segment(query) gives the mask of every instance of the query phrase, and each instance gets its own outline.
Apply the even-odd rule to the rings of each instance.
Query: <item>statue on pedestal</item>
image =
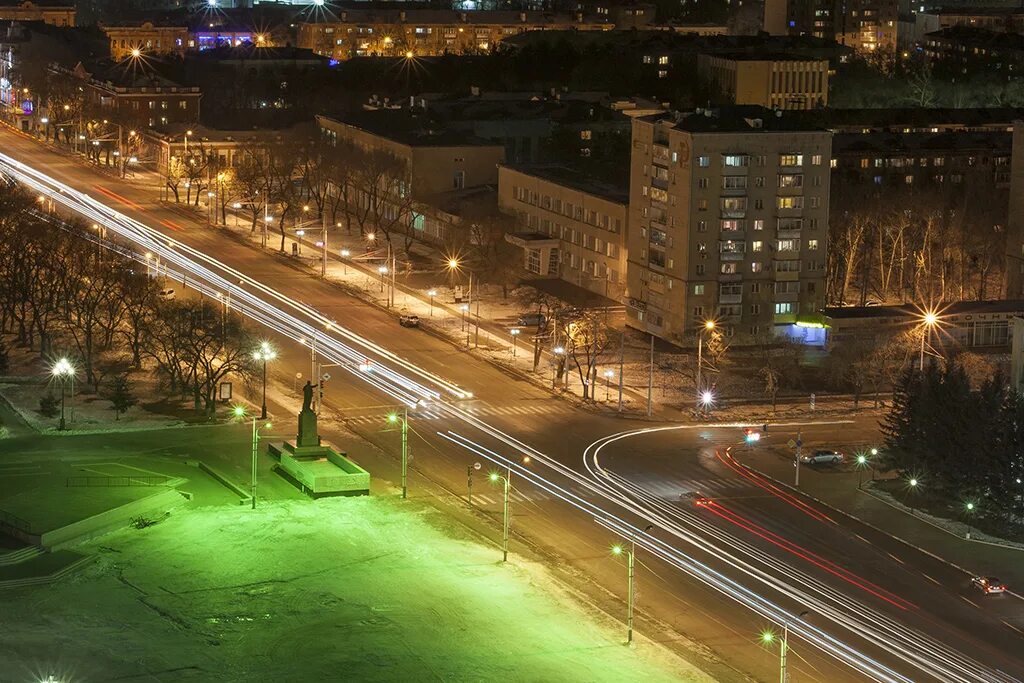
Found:
[[[298,418],[298,431],[296,439],[296,447],[320,447],[317,423],[317,415],[312,409],[313,391],[319,385],[314,385],[308,380],[303,388],[303,406]]]

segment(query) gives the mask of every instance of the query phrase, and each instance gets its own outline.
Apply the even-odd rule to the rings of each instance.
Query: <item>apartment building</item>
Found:
[[[831,132],[802,125],[781,113],[759,108],[728,110],[700,110],[634,119],[633,128],[627,251],[627,324],[675,343],[691,343],[706,320],[715,320],[719,328],[740,342],[781,334],[812,343],[821,333],[820,311],[823,306],[828,227]]]
[[[771,35],[804,35],[831,40],[862,53],[885,52],[895,52],[897,42],[899,9],[896,0],[851,0],[840,2],[833,0],[766,0],[764,15],[764,30]]]
[[[602,15],[593,16],[580,13],[558,13],[527,11],[479,10],[461,12],[437,9],[343,9],[337,13],[338,21],[299,24],[297,45],[341,61],[356,56],[378,56],[417,57],[447,54],[470,54],[486,52],[507,38],[529,31],[602,31],[614,29],[614,25],[609,17]]]
[[[783,53],[771,54],[738,53],[702,54],[698,56],[698,73],[718,92],[723,104],[756,105],[774,109],[803,110],[824,107],[828,102],[829,76],[829,63],[827,59],[811,59]]]
[[[0,21],[8,20],[15,21],[40,21],[50,25],[62,27],[74,27],[76,18],[76,8],[72,6],[48,2],[44,0],[28,0],[20,1],[0,0]]]
[[[1011,174],[1009,198],[1008,225],[1006,245],[1006,278],[1004,296],[1008,299],[1024,298],[1024,121],[1017,120],[1014,124],[1012,143],[1013,154],[1011,164]]]
[[[551,164],[517,167],[499,166],[498,210],[517,216],[517,233],[508,237],[509,241],[523,248],[524,268],[534,278],[556,277],[605,297],[621,301],[625,292],[626,240],[628,217],[628,187],[585,177],[576,169]]]

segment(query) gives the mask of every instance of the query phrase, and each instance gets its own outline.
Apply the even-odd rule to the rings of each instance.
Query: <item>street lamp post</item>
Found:
[[[434,288],[428,291],[428,295],[430,299],[429,317],[433,317],[434,303],[437,292]]]
[[[922,317],[922,332],[919,363],[922,373],[924,369],[924,361],[926,338],[930,344],[930,336],[932,328],[938,323],[938,315],[933,311],[926,311]]]
[[[965,538],[970,541],[971,535],[971,527],[970,516],[975,512],[976,506],[974,502],[968,501],[965,505],[965,517],[967,529],[966,531]]]
[[[69,378],[74,378],[75,370],[69,360],[65,358],[61,358],[55,363],[51,369],[51,374],[59,380],[61,387],[61,407],[59,425],[58,429],[63,432],[66,428],[65,411],[65,391],[66,383]]]
[[[276,353],[272,348],[268,342],[263,342],[258,350],[253,353],[253,359],[262,362],[262,396],[261,415],[260,419],[267,419],[266,387],[267,381],[267,362],[276,358]]]
[[[606,379],[606,403],[610,402],[610,383],[612,378],[615,374],[613,370],[605,370],[603,373]]]
[[[780,645],[780,674],[779,679],[780,683],[788,683],[788,633],[789,619],[783,620],[783,633]],[[769,644],[775,641],[776,634],[769,630],[765,630],[761,636],[762,642]],[[810,612],[804,611],[798,615],[798,618],[802,618]]]
[[[503,476],[497,472],[493,472],[488,476],[492,482],[502,481],[504,490],[503,519],[503,538],[502,543],[503,555],[502,562],[506,562],[508,554],[509,533],[510,521],[510,490],[511,468],[508,468],[506,475]]]
[[[912,500],[912,496],[916,493],[919,481],[916,477],[912,477],[908,482],[910,489],[911,496],[908,496],[908,500]],[[911,507],[911,513],[914,514],[916,510],[911,502],[910,509]]]
[[[632,643],[633,637],[635,590],[635,566],[636,536],[631,539],[629,550],[624,550],[623,545],[615,545],[612,549],[613,554],[620,555],[625,552],[627,556],[627,575],[628,579],[627,592],[627,644]],[[652,529],[654,525],[647,525],[642,532],[646,533]]]
[[[702,351],[704,331],[713,331],[716,323],[712,320],[706,320],[703,326],[698,332],[698,354],[696,374],[696,385],[699,398],[702,391]]]
[[[388,422],[393,424],[401,420],[401,476],[402,498],[407,499],[408,453],[408,416],[407,407],[403,406],[402,415],[400,419],[396,412],[388,415]]]
[[[473,464],[467,467],[467,506],[472,509],[472,498],[473,476],[474,471],[477,471],[481,469],[481,462],[474,462]]]
[[[258,450],[259,434],[260,427],[257,426],[257,418],[253,417],[252,422],[252,443],[251,466],[251,509],[256,509],[257,491]],[[270,429],[271,423],[267,423],[261,428]]]
[[[350,250],[346,249],[341,249],[340,254],[343,260],[343,267],[344,269],[343,274],[347,276],[348,272],[347,267],[348,263],[347,259],[349,259],[351,255]]]
[[[517,339],[520,333],[521,332],[519,328],[511,328],[510,332],[512,339],[512,355],[514,359],[517,354]]]
[[[868,460],[865,454],[857,454],[856,461],[858,473],[858,489],[862,489],[863,471],[866,466],[867,466]]]

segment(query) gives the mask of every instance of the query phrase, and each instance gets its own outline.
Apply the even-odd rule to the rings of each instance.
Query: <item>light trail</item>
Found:
[[[289,338],[316,344],[316,352],[386,395],[411,407],[429,402],[448,414],[641,518],[653,520],[702,552],[727,555],[729,565],[790,599],[798,601],[873,645],[881,647],[917,669],[942,681],[986,682],[1014,680],[964,657],[864,607],[763,552],[736,546],[784,578],[739,559],[686,526],[661,506],[661,501],[653,501],[608,477],[595,482],[491,426],[451,402],[472,394],[326,318],[311,306],[288,297],[185,244],[152,229],[2,153],[0,165],[14,179],[73,212],[78,213],[153,256],[149,259],[135,251],[130,258],[168,274],[206,295],[217,298],[240,313]],[[694,559],[666,541],[643,535],[636,526],[525,468],[517,462],[453,432],[438,433],[444,439],[493,462],[512,469],[529,482],[591,515],[598,523],[629,539],[696,579],[776,623],[788,623],[793,633],[872,680],[901,683],[913,680],[842,641],[730,577]],[[626,432],[601,441],[594,454],[605,444],[636,432]],[[687,525],[706,523],[702,520],[685,520]],[[679,427],[642,430],[648,432]],[[716,542],[727,543],[721,535]]]

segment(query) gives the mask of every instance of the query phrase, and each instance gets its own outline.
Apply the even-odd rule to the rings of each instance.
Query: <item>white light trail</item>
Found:
[[[716,544],[693,531],[694,527],[708,534],[708,524],[669,510],[606,472],[597,484],[449,402],[471,396],[469,392],[326,318],[311,306],[288,297],[181,242],[148,227],[2,153],[0,166],[13,178],[57,204],[83,216],[140,249],[129,257],[148,265],[142,254],[150,251],[157,269],[210,297],[228,297],[232,309],[289,338],[315,344],[317,353],[390,397],[412,407],[428,401],[455,418],[542,464],[628,511],[670,530],[676,537],[704,551],[721,555],[731,566],[780,593],[803,603],[859,636],[891,652],[919,670],[943,681],[1009,681],[1013,680],[895,622],[764,553],[759,553],[715,529]],[[525,468],[514,461],[452,432],[440,434],[443,438],[504,467],[511,467],[522,477],[594,517],[597,522],[630,539],[667,562],[768,619],[789,623],[792,632],[873,680],[900,683],[913,680],[875,660],[726,575],[700,563],[665,541],[641,534],[639,528]],[[724,545],[785,575],[785,581],[728,552]]]

